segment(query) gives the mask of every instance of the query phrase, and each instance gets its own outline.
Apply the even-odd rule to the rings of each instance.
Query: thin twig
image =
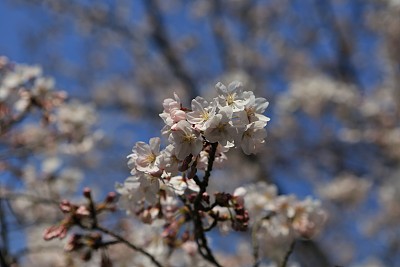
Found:
[[[286,253],[280,266],[281,267],[286,267],[286,265],[290,256],[294,250],[295,244],[295,240],[293,240],[288,251]]]
[[[195,98],[198,94],[195,82],[191,76],[186,70],[182,62],[175,51],[168,37],[167,32],[164,25],[161,13],[157,4],[154,0],[144,0],[144,5],[147,11],[153,31],[151,36],[154,42],[160,50],[162,55],[171,69],[176,78],[178,78],[186,88],[190,94],[191,98]]]
[[[260,262],[259,259],[259,242],[258,242],[256,234],[260,228],[262,220],[258,220],[254,225],[252,229],[251,235],[252,241],[253,253],[254,263],[253,267],[258,267]]]
[[[253,267],[258,267],[260,263],[259,256],[259,245],[256,234],[258,234],[257,233],[261,227],[261,225],[264,220],[268,220],[273,216],[275,215],[275,212],[270,212],[264,216],[260,219],[254,223],[254,225],[252,229],[251,238],[252,236],[252,241],[253,253],[254,263]]]
[[[6,212],[3,206],[3,201],[6,201],[2,198],[0,198],[0,221],[1,239],[2,247],[0,247],[0,259],[1,265],[6,267],[9,266],[8,260],[9,254],[9,245],[8,230],[8,226],[6,218]]]
[[[127,240],[123,237],[116,233],[115,233],[112,231],[99,225],[96,225],[95,230],[97,230],[113,237],[122,243],[123,243],[129,247],[130,248],[144,255],[150,259],[157,267],[162,267],[162,266],[155,258],[155,257],[143,249],[139,247],[138,247]]]

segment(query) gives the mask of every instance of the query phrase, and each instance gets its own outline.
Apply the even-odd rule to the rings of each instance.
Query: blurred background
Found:
[[[277,185],[281,194],[294,194],[301,198],[310,195],[320,199],[330,215],[325,227],[315,241],[300,241],[293,256],[303,266],[367,266],[371,267],[400,266],[400,0],[390,0],[139,0],[135,1],[121,0],[1,0],[0,5],[0,53],[15,62],[42,66],[44,75],[54,77],[57,86],[81,104],[89,105],[98,142],[88,151],[79,156],[57,156],[67,166],[79,171],[79,183],[70,190],[74,192],[85,186],[94,186],[99,193],[113,190],[115,183],[123,181],[129,174],[126,157],[136,142],[160,135],[162,101],[176,92],[188,107],[195,96],[213,97],[215,82],[242,81],[247,89],[268,100],[270,104],[266,112],[271,121],[267,127],[268,135],[264,150],[256,156],[246,156],[234,151],[228,153],[229,165],[218,173],[212,187],[232,191],[236,186],[255,181],[267,181]],[[18,206],[14,203],[1,210],[9,216],[1,216],[2,233],[9,231],[9,238],[3,236],[0,249],[12,255],[22,251],[36,228],[35,218],[18,224]],[[33,153],[13,161],[18,166],[39,166],[48,155]],[[15,183],[15,175],[3,172],[0,176],[3,184],[18,190],[27,186],[22,182]],[[216,244],[218,249],[227,249],[222,241]],[[7,158],[7,150],[2,149],[0,158]]]

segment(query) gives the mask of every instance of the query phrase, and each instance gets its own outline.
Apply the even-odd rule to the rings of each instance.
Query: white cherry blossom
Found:
[[[159,171],[160,151],[160,138],[156,137],[150,139],[149,144],[142,142],[137,142],[133,150],[133,153],[128,156],[128,158],[132,158],[135,164],[136,169],[140,171],[150,173],[154,173]]]
[[[123,196],[122,202],[138,202],[144,199],[151,204],[156,204],[157,200],[158,193],[160,189],[160,183],[158,178],[144,173],[138,172],[134,172],[133,176],[129,177],[125,180],[124,184],[116,184],[116,191]],[[128,205],[129,207],[129,203],[127,203],[123,206]]]
[[[227,87],[219,81],[215,86],[219,95],[217,98],[219,108],[228,106],[231,107],[234,112],[242,110],[244,110],[245,105],[247,104],[249,100],[245,98],[242,91],[243,87],[242,83],[237,81],[235,81],[231,83]]]
[[[210,121],[208,128],[205,130],[204,135],[208,141],[212,143],[219,142],[222,146],[227,147],[233,147],[234,145],[235,138],[237,135],[237,129],[231,125],[232,111],[231,107],[224,107],[220,108],[220,112],[213,117]]]
[[[179,175],[172,177],[168,182],[168,186],[172,189],[175,194],[179,195],[183,195],[187,189],[188,189],[194,192],[199,192],[199,187],[195,182],[193,179],[185,178],[184,176]]]
[[[241,144],[243,151],[246,155],[254,154],[259,150],[261,146],[265,141],[266,140],[264,140],[267,135],[266,130],[264,129],[265,125],[265,122],[261,121],[255,121],[248,125],[245,130],[242,137]]]
[[[249,101],[248,102],[245,106],[244,110],[240,111],[239,111],[235,114],[239,121],[244,124],[249,124],[256,121],[261,121],[267,123],[271,119],[263,114],[270,103],[264,98],[256,98],[253,92],[244,92],[244,94]]]
[[[169,141],[175,146],[175,152],[178,159],[183,160],[190,154],[197,156],[201,151],[203,146],[203,142],[201,138],[200,133],[193,129],[190,124],[186,121],[179,121],[176,125],[175,130],[173,130],[169,137]]]
[[[189,123],[194,124],[197,129],[202,130],[202,131],[206,129],[209,123],[211,118],[215,115],[216,111],[216,103],[214,102],[213,101],[210,105],[204,98],[200,97],[196,97],[196,98],[192,100],[192,111],[188,113],[187,114],[187,119]]]
[[[181,176],[175,176],[171,178],[168,184],[171,189],[178,195],[183,195],[187,187],[187,185],[184,178]]]
[[[179,163],[182,161],[177,158],[175,151],[175,146],[171,144],[169,144],[165,149],[160,152],[161,153],[160,162],[160,167],[166,171],[172,174],[177,174],[178,172]]]

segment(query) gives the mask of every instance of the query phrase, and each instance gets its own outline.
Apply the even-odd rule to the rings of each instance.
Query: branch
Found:
[[[154,42],[158,47],[169,66],[176,78],[178,78],[189,92],[190,92],[190,96],[193,100],[198,94],[195,82],[186,70],[181,61],[174,50],[168,38],[166,30],[163,22],[161,13],[157,4],[154,0],[144,0],[144,5],[146,8],[151,23],[153,27],[152,36],[151,36]]]
[[[275,212],[271,212],[269,213],[254,223],[254,225],[252,229],[251,237],[252,239],[253,253],[254,263],[253,267],[258,267],[260,263],[259,258],[259,245],[256,234],[261,227],[261,225],[264,220],[268,220],[272,217],[275,216]]]
[[[0,215],[1,239],[2,247],[0,247],[0,258],[1,266],[5,267],[9,266],[8,260],[9,252],[9,247],[8,228],[5,211],[3,206],[3,202],[6,201],[2,198],[0,198]]]
[[[227,27],[225,27],[224,22],[222,16],[223,16],[222,12],[223,8],[221,4],[220,0],[212,1],[212,11],[209,17],[211,21],[211,25],[213,34],[220,57],[221,64],[223,68],[227,70],[232,69],[232,67],[235,67],[231,52],[229,48],[229,44],[228,31]]]
[[[138,247],[127,240],[123,237],[115,233],[110,230],[99,225],[96,225],[94,229],[111,236],[113,237],[120,242],[125,244],[126,245],[130,248],[144,255],[150,259],[157,267],[162,267],[162,266],[155,258],[155,257],[143,249],[139,247]]]
[[[213,166],[214,161],[218,143],[212,143],[208,161],[208,166],[203,179],[199,184],[200,190],[194,202],[194,209],[191,213],[193,218],[195,238],[198,246],[198,250],[201,255],[207,260],[211,263],[218,267],[222,267],[217,261],[208,245],[207,239],[205,234],[203,225],[201,212],[202,208],[201,202],[203,195],[206,191]]]
[[[336,58],[337,56],[336,68],[338,73],[345,82],[351,82],[355,84],[361,88],[362,86],[361,82],[358,76],[356,67],[352,61],[352,51],[353,49],[350,41],[343,31],[339,24],[332,6],[331,0],[325,1],[316,1],[315,5],[317,9],[320,19],[324,26],[332,31],[336,38]]]
[[[293,240],[288,251],[287,251],[281,264],[280,267],[286,267],[286,265],[290,256],[294,250],[295,244],[295,240]]]

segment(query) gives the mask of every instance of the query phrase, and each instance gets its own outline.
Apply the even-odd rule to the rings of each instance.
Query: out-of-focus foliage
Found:
[[[226,83],[236,79],[271,103],[267,114],[271,118],[265,148],[256,156],[245,156],[231,150],[226,168],[216,171],[210,189],[232,191],[237,187],[251,182],[264,181],[275,183],[279,194],[315,195],[330,214],[323,231],[316,241],[298,241],[292,258],[302,266],[396,266],[400,264],[400,210],[398,205],[400,197],[400,79],[400,2],[393,0],[307,0],[303,1],[205,0],[130,1],[124,0],[85,1],[31,0],[10,1],[1,4],[11,13],[25,12],[30,16],[18,37],[18,44],[26,55],[26,60],[40,64],[46,72],[62,80],[61,87],[80,100],[58,107],[64,96],[39,96],[47,105],[35,102],[37,88],[53,88],[53,82],[42,77],[38,68],[21,69],[20,76],[6,78],[23,89],[14,92],[19,95],[4,102],[9,93],[7,88],[0,88],[1,142],[1,223],[3,236],[0,245],[5,254],[22,259],[21,263],[39,261],[41,266],[46,266],[40,253],[28,254],[22,247],[41,248],[41,223],[59,216],[54,207],[41,202],[49,199],[58,200],[75,191],[79,181],[86,185],[93,183],[110,186],[116,182],[123,182],[127,175],[125,158],[134,143],[159,134],[161,102],[176,92],[187,107],[190,99],[200,95],[213,97],[216,80]],[[240,244],[241,236],[234,236],[237,245],[214,244],[217,251],[237,250],[237,258],[226,256],[225,265],[243,265],[251,261],[251,249]],[[44,112],[33,112],[33,118],[20,119],[12,114],[23,114],[32,105]],[[25,242],[15,242],[5,233],[16,234],[24,225]],[[125,219],[120,226],[122,232],[133,233],[136,225]],[[130,252],[116,249],[109,252],[112,259],[122,259]],[[104,134],[87,135],[96,119]],[[7,125],[15,122],[17,126],[11,132]],[[7,64],[3,59],[0,63],[2,71]],[[1,36],[0,40],[5,44],[8,36]],[[29,76],[29,88],[24,79]],[[57,191],[60,195],[45,195]]]

